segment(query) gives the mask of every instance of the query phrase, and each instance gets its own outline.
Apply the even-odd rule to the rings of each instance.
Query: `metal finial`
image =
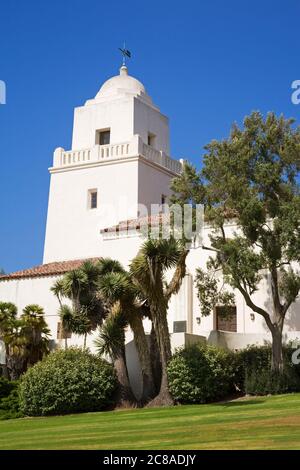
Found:
[[[119,49],[121,52],[123,57],[123,61],[122,65],[125,66],[126,66],[126,57],[131,58],[131,52],[127,49],[126,48],[125,41],[123,47],[124,48],[119,48]]]

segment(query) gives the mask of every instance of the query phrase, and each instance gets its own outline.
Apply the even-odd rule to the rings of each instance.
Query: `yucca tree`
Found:
[[[107,313],[104,303],[98,296],[98,290],[97,283],[100,273],[99,268],[99,264],[87,261],[82,264],[80,268],[70,271],[61,278],[55,282],[51,289],[58,299],[60,305],[59,312],[62,323],[62,327],[61,331],[65,330],[84,336],[84,349],[86,346],[87,335],[93,331],[101,324]],[[63,299],[69,299],[71,303],[71,307],[63,303]],[[67,348],[67,341],[65,345]]]
[[[127,325],[126,319],[122,312],[119,302],[115,302],[111,309],[110,314],[100,328],[98,336],[94,341],[97,350],[100,355],[109,356],[115,368],[117,375],[119,386],[118,395],[116,399],[119,406],[132,405],[136,401],[131,389],[126,362],[125,349],[125,329]]]
[[[182,242],[171,238],[169,239],[148,239],[142,246],[138,254],[131,263],[130,267],[130,271],[133,281],[148,303],[160,354],[162,373],[160,390],[158,396],[150,403],[153,405],[172,405],[173,401],[168,389],[167,364],[171,357],[171,348],[169,331],[167,317],[168,304],[172,294],[178,292],[186,272],[186,267],[185,263],[188,252]],[[175,269],[173,276],[169,284],[166,281],[166,272],[171,269]]]
[[[146,402],[154,396],[155,390],[153,378],[149,347],[143,324],[143,315],[144,311],[143,306],[139,300],[140,293],[137,288],[133,283],[129,274],[119,265],[119,272],[108,272],[99,279],[99,287],[100,293],[109,304],[114,305],[117,301],[121,311],[128,323],[133,333],[141,368],[142,378],[142,402]]]

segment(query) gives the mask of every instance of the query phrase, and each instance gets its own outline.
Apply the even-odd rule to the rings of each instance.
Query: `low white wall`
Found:
[[[271,344],[272,339],[271,334],[267,333],[239,333],[220,331],[214,330],[206,333],[207,343],[213,345],[233,350],[237,350],[245,348],[250,345],[262,345]],[[300,338],[300,331],[295,331],[291,332],[283,333],[283,341],[286,343],[293,341]]]

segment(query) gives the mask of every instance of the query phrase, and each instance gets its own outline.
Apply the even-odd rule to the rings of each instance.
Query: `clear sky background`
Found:
[[[7,272],[32,266],[42,262],[49,184],[48,168],[52,161],[53,150],[59,146],[69,149],[71,145],[73,109],[94,96],[104,81],[111,76],[117,74],[121,61],[118,50],[125,40],[132,53],[129,69],[130,74],[141,80],[154,101],[170,119],[172,156],[188,158],[200,167],[204,145],[214,138],[227,137],[232,121],[242,122],[244,116],[253,110],[272,111],[295,117],[300,123],[300,106],[291,104],[291,82],[300,78],[299,38],[300,34],[300,4],[298,0],[237,0],[151,1],[53,0],[49,2],[38,0],[0,0],[0,80],[5,80],[7,87],[7,105],[0,105],[0,155],[1,159],[0,182],[0,266]]]

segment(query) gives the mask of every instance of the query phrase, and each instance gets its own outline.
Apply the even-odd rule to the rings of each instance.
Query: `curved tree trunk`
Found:
[[[151,308],[151,315],[155,331],[159,349],[160,353],[161,365],[162,369],[161,384],[159,394],[150,402],[149,406],[172,406],[174,403],[168,388],[168,383],[167,366],[169,361],[171,357],[171,348],[169,332],[167,320],[167,310],[166,306],[160,306],[156,308]]]
[[[118,391],[117,389],[116,399],[118,406],[128,407],[134,405],[136,402],[136,400],[131,389],[130,383],[129,381],[127,368],[126,364],[125,353],[125,349],[122,354],[115,358],[114,365],[116,372],[119,384]]]
[[[149,401],[149,399],[153,398],[155,394],[155,389],[152,371],[150,352],[148,343],[146,335],[144,330],[142,318],[140,314],[133,312],[130,316],[130,326],[132,330],[134,335],[134,339],[137,350],[141,368],[142,376],[142,403]]]

